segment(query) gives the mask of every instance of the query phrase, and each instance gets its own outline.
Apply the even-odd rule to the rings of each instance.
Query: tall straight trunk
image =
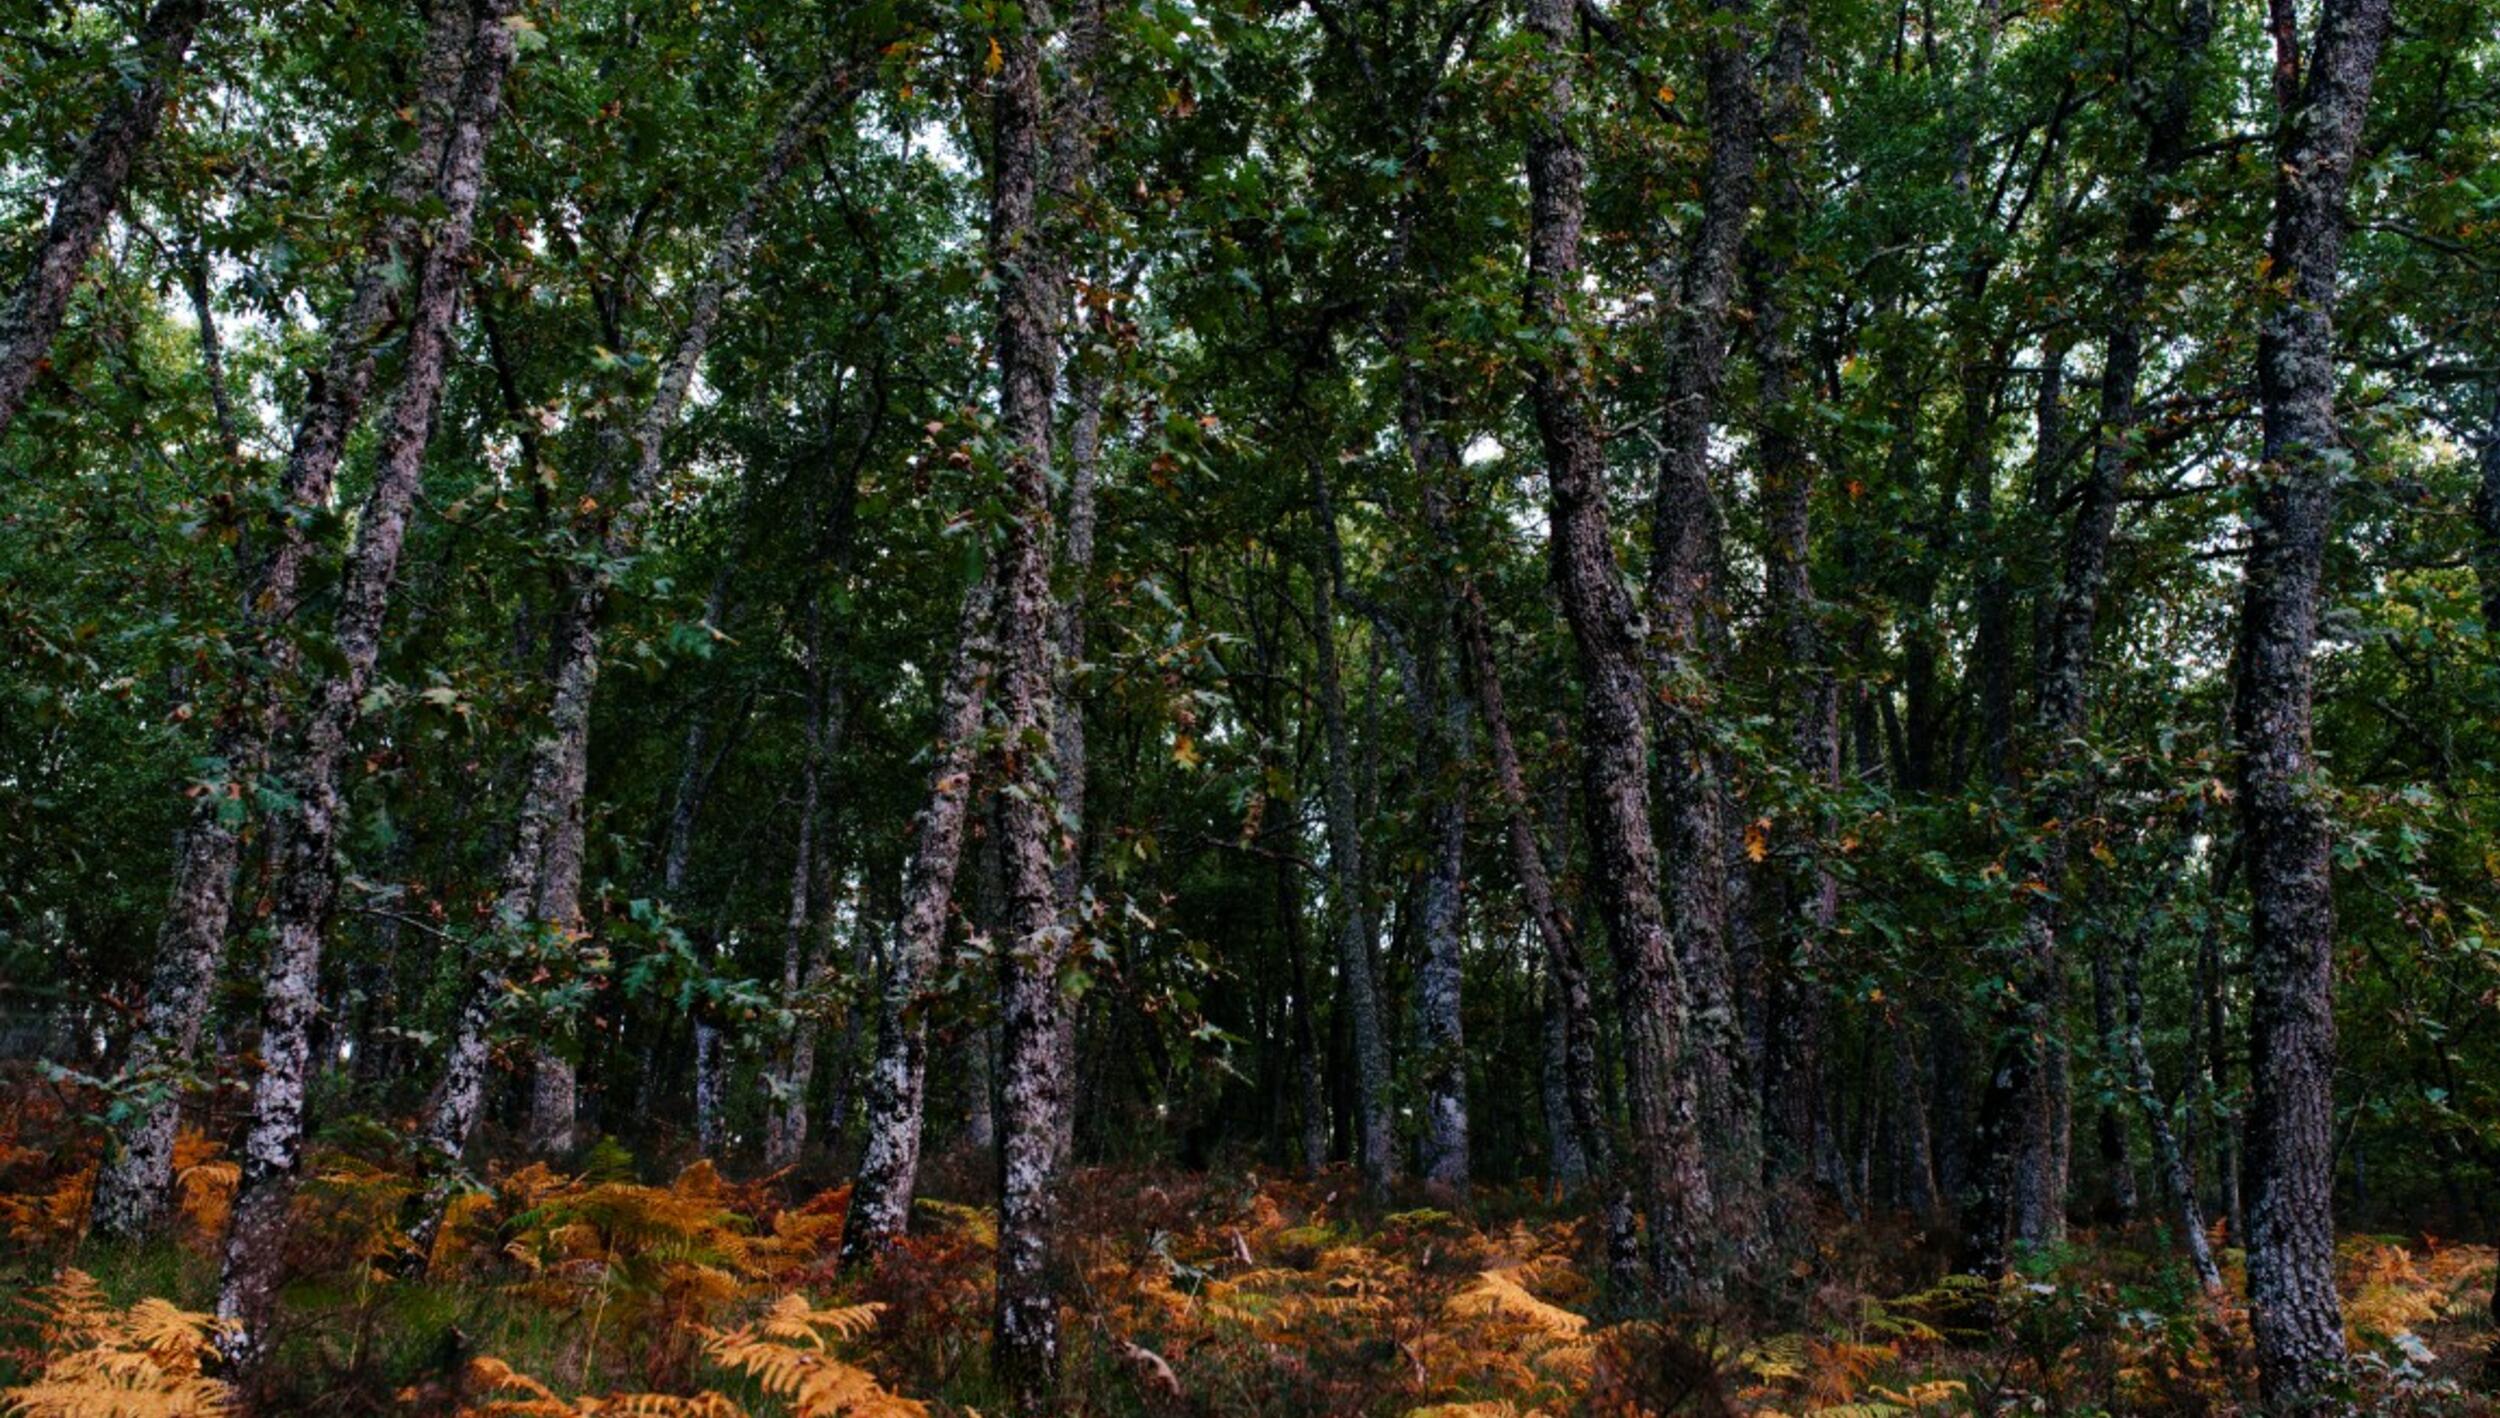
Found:
[[[605,570],[585,569],[572,572],[557,619],[548,732],[532,746],[529,774],[502,875],[497,917],[505,930],[536,929],[567,935],[578,929],[581,826],[602,617],[611,588]],[[600,439],[599,503],[613,512],[599,540],[602,568],[623,561],[638,544],[641,521],[666,469],[665,448],[735,283],[745,267],[757,222],[831,109],[855,90],[850,67],[837,62],[817,77],[786,113],[758,176],[728,222],[688,300],[687,315],[656,387],[630,432],[613,424]],[[464,1148],[484,1102],[489,1039],[501,978],[490,962],[472,972],[447,1062],[428,1109],[424,1140],[438,1156],[456,1157]],[[530,1137],[533,1150],[547,1154],[569,1150],[572,1140],[570,1063],[544,1047],[537,1052]],[[439,1206],[427,1205],[426,1229]]]
[[[1007,891],[1001,1043],[1000,1192],[993,1364],[1018,1413],[1051,1412],[1059,1375],[1058,1300],[1052,1273],[1072,1061],[1062,1050],[1067,927],[1056,900],[1063,830],[1047,754],[1054,728],[1055,615],[1051,585],[1054,549],[1050,488],[1058,330],[1065,290],[1056,223],[1042,204],[1048,112],[1041,70],[1042,50],[1066,40],[1065,60],[1078,85],[1092,46],[1090,23],[1062,32],[1038,3],[994,42],[1002,61],[993,89],[989,255],[998,290],[993,348],[999,380],[999,424],[1006,451],[1007,532],[995,612],[999,660],[998,817]]]
[[[50,221],[30,269],[0,309],[0,437],[7,433],[45,362],[67,311],[78,279],[121,199],[133,167],[160,127],[174,85],[182,74],[195,34],[211,9],[210,0],[157,0],[137,35],[130,64],[111,68],[122,87],[106,104],[55,198]]]
[[[1057,864],[1054,891],[1068,934],[1068,949],[1077,949],[1087,927],[1083,881],[1088,747],[1078,676],[1087,654],[1086,583],[1094,560],[1095,510],[1106,386],[1100,373],[1086,369],[1074,380],[1074,413],[1069,436],[1070,472],[1065,499],[1065,532],[1059,559],[1069,588],[1057,607],[1054,643],[1052,753],[1059,818],[1072,842]],[[1072,1005],[1062,1009],[1056,1046],[1072,1093],[1077,1087],[1077,1010]],[[1062,1109],[1056,1164],[1064,1169],[1073,1155],[1078,1107]]]
[[[831,966],[829,933],[823,921],[838,889],[825,821],[824,776],[841,739],[848,710],[844,660],[849,639],[842,624],[826,625],[824,582],[847,588],[853,563],[858,477],[876,433],[874,418],[863,433],[858,455],[843,462],[815,544],[819,572],[807,604],[802,670],[809,688],[800,788],[800,810],[784,942],[783,1007],[791,1021],[788,1035],[780,1043],[767,1128],[767,1166],[777,1168],[796,1164],[807,1145],[808,1107],[820,1023],[808,1009]]]
[[[2096,445],[2067,538],[2062,577],[2036,688],[2038,753],[2029,815],[2038,830],[2037,890],[2026,901],[2014,989],[1998,1010],[1998,1035],[1981,1125],[1981,1185],[1969,1226],[1977,1269],[1986,1274],[2003,1268],[2011,1241],[2049,1239],[2043,1201],[2022,1204],[2025,1189],[2046,1190],[2045,1177],[2058,1175],[2056,1110],[2063,1099],[2063,1052],[2056,1043],[2063,968],[2059,946],[2061,896],[2070,856],[2063,825],[2084,814],[2088,793],[2077,780],[2076,742],[2089,730],[2094,633],[2115,522],[2129,467],[2139,450],[2142,416],[2137,396],[2149,316],[2151,268],[2168,215],[2167,183],[2185,160],[2195,90],[2214,21],[2207,0],[2189,0],[2181,7],[2174,55],[2157,80],[2148,77],[2138,109],[2145,142],[2141,180],[2128,202],[2104,354]]]
[[[296,659],[287,634],[301,601],[304,572],[314,550],[306,534],[312,516],[328,502],[347,437],[360,415],[375,375],[375,343],[419,231],[414,213],[435,190],[468,59],[475,18],[466,4],[439,4],[427,31],[414,107],[417,140],[393,174],[386,216],[376,225],[349,300],[332,324],[324,364],[294,431],[279,494],[284,511],[265,550],[247,542],[240,557],[247,569],[239,623],[257,653],[240,656],[210,753],[228,782],[198,796],[176,839],[169,903],[159,928],[147,1004],[124,1066],[125,1075],[149,1084],[131,1120],[114,1140],[100,1171],[92,1213],[99,1234],[132,1239],[159,1229],[167,1213],[180,1105],[178,1081],[195,1051],[231,915],[233,887],[241,848],[239,816],[249,781],[263,771],[278,723],[274,686]]]
[[[1080,677],[1087,652],[1088,585],[1095,555],[1096,499],[1109,376],[1090,361],[1074,361],[1070,392],[1069,462],[1059,562],[1066,591],[1054,612],[1051,741],[1058,814],[1068,838],[1054,877],[1054,892],[1067,932],[1066,950],[1077,951],[1086,926],[1084,885],[1088,752]],[[1077,0],[1065,30],[1061,90],[1053,96],[1047,138],[1047,196],[1054,210],[1054,249],[1088,196],[1093,174],[1096,129],[1106,120],[1107,99],[1095,82],[1096,57],[1107,37],[1103,0]],[[1054,1045],[1070,1096],[1057,1121],[1054,1168],[1064,1169],[1073,1157],[1081,1078],[1078,1067],[1079,1002],[1069,1001],[1060,1010]],[[1070,253],[1053,249],[1050,259],[1064,263]]]
[[[1744,1065],[1744,1041],[1727,941],[1721,753],[1709,730],[1723,650],[1721,512],[1709,465],[1709,434],[1717,417],[1730,339],[1730,314],[1756,186],[1755,169],[1762,117],[1752,64],[1746,0],[1714,0],[1704,70],[1708,154],[1701,188],[1702,218],[1673,290],[1664,353],[1667,386],[1660,428],[1662,451],[1653,501],[1646,603],[1660,659],[1657,763],[1669,927],[1689,1000],[1691,1030],[1681,1038],[1686,1066],[1696,1078],[1700,1121],[1717,1201],[1741,1233],[1757,1186],[1757,1108]]]
[[[220,1284],[218,1313],[236,1324],[220,1348],[237,1368],[249,1371],[264,1357],[267,1326],[276,1297],[286,1219],[301,1158],[310,1033],[317,1000],[322,938],[337,893],[339,870],[336,855],[346,812],[341,777],[381,645],[392,587],[445,379],[447,358],[484,176],[486,148],[515,48],[515,31],[505,23],[515,0],[483,0],[477,11],[467,75],[442,159],[439,214],[432,227],[406,332],[403,379],[381,428],[375,481],[362,506],[342,585],[332,636],[339,666],[320,686],[289,775],[300,805],[285,828],[265,989],[257,1076]]]
[[[1427,644],[1411,657],[1408,693],[1417,740],[1416,788],[1426,796],[1424,868],[1417,914],[1422,950],[1415,981],[1415,1006],[1424,1112],[1420,1159],[1423,1180],[1447,1193],[1463,1197],[1471,1180],[1466,1051],[1463,1025],[1464,853],[1467,821],[1464,796],[1457,779],[1469,751],[1466,703],[1453,688],[1445,688],[1438,645]]]
[[[1788,709],[1789,758],[1799,782],[1814,793],[1837,790],[1839,770],[1838,693],[1822,642],[1821,612],[1812,577],[1812,497],[1816,471],[1802,432],[1801,381],[1784,282],[1794,269],[1793,244],[1799,239],[1805,193],[1786,139],[1802,117],[1800,100],[1808,39],[1803,18],[1790,7],[1782,15],[1765,77],[1770,92],[1762,126],[1772,139],[1771,181],[1751,277],[1755,292],[1752,331],[1763,425],[1757,438],[1766,531],[1765,558],[1769,613],[1782,653],[1780,700]],[[1765,1161],[1772,1176],[1802,1176],[1827,1150],[1818,1139],[1824,1012],[1816,977],[1823,944],[1838,919],[1838,882],[1821,863],[1819,841],[1829,832],[1828,813],[1799,814],[1793,839],[1780,842],[1777,882],[1780,930],[1772,949],[1763,1087]]]
[[[1658,893],[1658,857],[1649,822],[1647,697],[1651,670],[1638,616],[1614,558],[1605,493],[1603,444],[1590,406],[1592,373],[1574,353],[1572,298],[1579,285],[1586,161],[1575,139],[1576,8],[1571,0],[1530,0],[1526,19],[1537,46],[1537,93],[1527,153],[1532,201],[1524,318],[1549,353],[1532,370],[1532,395],[1549,481],[1552,573],[1578,648],[1583,697],[1581,741],[1592,874],[1608,927],[1628,1069],[1631,1167],[1649,1224],[1652,1272],[1664,1294],[1679,1297],[1706,1292],[1711,1283],[1701,1229],[1712,1214],[1710,1179],[1700,1151],[1694,1089],[1678,1065],[1690,1023],[1684,985]]]
[[[2339,443],[2334,401],[2338,385],[2332,315],[2344,241],[2346,197],[2371,88],[2391,23],[2390,0],[2325,0],[2297,101],[2280,119],[2269,274],[2276,288],[2261,322],[2257,366],[2264,448],[2251,496],[2234,724],[2240,754],[2239,795],[2251,908],[2250,1112],[2248,1126],[2250,1303],[2264,1399],[2278,1412],[2318,1406],[2345,1358],[2335,1284],[2331,1203],[2334,1040],[2329,836],[2323,787],[2311,747],[2312,655],[2337,486],[2349,473],[2350,455]]]
[[[1312,631],[1326,752],[1324,805],[1332,887],[1338,919],[1337,987],[1340,1011],[1353,1048],[1357,1161],[1367,1192],[1385,1195],[1394,1172],[1394,1133],[1390,1109],[1390,1064],[1372,964],[1377,927],[1368,894],[1354,760],[1335,627],[1335,607],[1343,586],[1342,554],[1326,470],[1315,460],[1311,466],[1320,557],[1313,571]]]
[[[995,567],[965,593],[952,658],[939,696],[935,745],[927,799],[916,820],[892,954],[880,992],[875,1055],[867,1077],[864,1101],[867,1131],[842,1238],[841,1257],[845,1269],[869,1263],[906,1230],[916,1185],[925,1107],[927,1022],[923,997],[937,966],[966,829],[970,781],[981,739],[984,706],[996,656],[992,630]]]
[[[826,903],[817,887],[820,818],[822,813],[824,762],[839,720],[840,706],[827,702],[836,691],[830,680],[821,594],[810,594],[803,640],[803,672],[808,684],[794,858],[784,928],[780,1007],[788,1018],[785,1036],[777,1042],[767,1105],[765,1164],[769,1170],[795,1165],[805,1145],[808,1119],[806,1105],[815,1021],[806,1015],[806,992],[817,983],[823,966],[816,954],[815,922]]]
[[[1569,1072],[1569,1028],[1564,1015],[1561,986],[1549,976],[1540,998],[1541,1043],[1540,1097],[1547,1138],[1549,1172],[1556,1186],[1567,1193],[1585,1185],[1591,1173],[1583,1136],[1571,1103],[1572,1082]]]

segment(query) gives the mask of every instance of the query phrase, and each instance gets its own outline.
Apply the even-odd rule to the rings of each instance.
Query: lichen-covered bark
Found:
[[[1425,688],[1439,701],[1426,708],[1439,722],[1428,725],[1429,772],[1422,780],[1436,796],[1428,815],[1428,859],[1422,891],[1421,928],[1425,953],[1415,981],[1422,1047],[1421,1068],[1425,1109],[1421,1171],[1427,1183],[1463,1195],[1471,1181],[1467,1089],[1467,1059],[1462,1016],[1462,986],[1465,909],[1463,886],[1467,819],[1464,794],[1450,778],[1469,753],[1465,702],[1456,692],[1440,692],[1437,673],[1424,676]]]
[[[29,269],[0,311],[0,435],[5,435],[23,405],[65,317],[80,274],[119,204],[133,166],[155,137],[197,31],[212,8],[208,0],[157,0],[138,32],[130,64],[109,69],[122,87],[107,103],[55,197],[51,217]]]
[[[261,1358],[279,1277],[283,1235],[300,1156],[322,940],[338,887],[337,848],[346,810],[341,776],[381,644],[392,587],[444,383],[446,361],[484,175],[486,148],[514,52],[514,32],[505,22],[516,0],[482,0],[458,107],[442,157],[438,215],[431,227],[405,338],[402,383],[381,426],[374,483],[362,506],[332,629],[338,666],[321,684],[288,775],[300,806],[284,825],[273,934],[266,970],[257,1077],[220,1283],[218,1313],[237,1325],[219,1347],[235,1367],[249,1371]]]
[[[2319,1406],[2345,1355],[2335,1286],[2331,1205],[2333,1097],[2332,911],[2327,813],[2311,743],[2312,655],[2320,610],[2324,551],[2339,483],[2349,474],[2350,456],[2339,443],[2334,403],[2338,383],[2332,317],[2345,233],[2345,203],[2372,84],[2391,23],[2390,0],[2326,0],[2297,102],[2281,116],[2269,272],[2275,287],[2261,321],[2257,364],[2264,448],[2252,490],[2234,718],[2239,754],[2239,800],[2250,901],[2251,964],[2248,1248],[2251,1314],[2264,1400],[2274,1412]]]
[[[142,1105],[108,1150],[93,1203],[94,1226],[103,1235],[133,1239],[159,1228],[167,1212],[180,1104],[179,1077],[190,1066],[228,927],[241,838],[234,816],[251,779],[263,771],[278,723],[273,684],[295,660],[288,634],[300,603],[304,571],[313,549],[304,534],[310,517],[328,503],[347,435],[360,415],[375,372],[374,342],[388,313],[398,271],[418,231],[412,213],[435,187],[469,51],[474,16],[466,5],[438,5],[428,28],[413,109],[416,139],[393,175],[386,215],[368,240],[366,258],[346,304],[332,323],[324,365],[295,428],[280,488],[281,518],[260,536],[246,538],[239,552],[247,571],[239,621],[250,648],[238,657],[209,758],[221,768],[225,780],[199,795],[176,838],[172,886],[158,934],[145,1014],[124,1064],[124,1075],[148,1085]]]
[[[967,590],[958,620],[956,644],[940,694],[928,799],[914,823],[914,837],[893,946],[880,996],[875,1052],[865,1087],[866,1137],[842,1237],[841,1262],[847,1269],[868,1263],[907,1228],[921,1148],[926,1074],[926,1022],[922,999],[938,959],[963,843],[971,775],[981,736],[983,709],[995,659],[992,624],[993,581],[988,573]]]
[[[1532,209],[1523,319],[1546,355],[1532,367],[1532,396],[1549,482],[1551,568],[1578,651],[1583,700],[1581,742],[1591,873],[1607,923],[1626,1050],[1630,1156],[1639,1203],[1648,1215],[1653,1275],[1668,1296],[1689,1296],[1708,1289],[1702,1230],[1712,1211],[1709,1178],[1699,1151],[1694,1091],[1677,1066],[1688,1023],[1684,988],[1658,893],[1658,861],[1648,813],[1648,659],[1642,627],[1614,556],[1603,474],[1603,446],[1589,405],[1591,373],[1578,356],[1570,300],[1579,283],[1586,161],[1572,133],[1578,53],[1572,0],[1530,0],[1526,18],[1536,49],[1528,160]]]
[[[999,381],[999,423],[1006,450],[1007,532],[994,617],[998,642],[998,819],[1007,898],[1001,1029],[1000,1203],[992,1364],[1018,1413],[1052,1412],[1060,1367],[1058,1302],[1052,1269],[1072,1060],[1062,1052],[1067,925],[1056,902],[1062,829],[1048,759],[1052,743],[1056,620],[1050,583],[1054,552],[1050,484],[1058,327],[1065,282],[1052,228],[1043,221],[1044,145],[1048,114],[1041,72],[1041,55],[1055,28],[1046,9],[1036,5],[996,41],[1003,62],[993,85],[989,254],[998,292],[993,350]],[[1081,66],[1089,45],[1079,39],[1061,57]]]
[[[1758,1168],[1753,1161],[1758,1125],[1727,943],[1721,752],[1707,730],[1721,662],[1721,511],[1707,456],[1730,344],[1730,313],[1756,188],[1756,158],[1762,119],[1743,0],[1714,0],[1704,66],[1708,151],[1701,189],[1702,217],[1670,295],[1665,345],[1666,389],[1660,424],[1661,455],[1651,509],[1651,539],[1646,596],[1658,664],[1657,775],[1668,921],[1689,1001],[1691,1028],[1681,1041],[1698,1093],[1700,1120],[1720,1207],[1732,1218],[1750,1216]]]

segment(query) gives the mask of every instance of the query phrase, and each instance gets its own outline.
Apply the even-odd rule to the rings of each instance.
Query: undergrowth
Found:
[[[1593,1224],[1534,1189],[1480,1190],[1469,1209],[1366,1207],[1349,1178],[1218,1177],[1127,1170],[1085,1173],[1071,1189],[1064,1262],[1068,1413],[1114,1415],[1379,1414],[1423,1418],[1700,1414],[1849,1418],[1974,1413],[2250,1412],[2254,1383],[2238,1254],[2228,1250],[2228,1298],[2206,1298],[2155,1228],[2100,1231],[2030,1257],[2001,1289],[1953,1276],[1907,1223],[1853,1226],[1794,1206],[1781,1249],[1716,1313],[1660,1316],[1605,1288]],[[988,1210],[933,1198],[919,1204],[912,1234],[868,1274],[842,1275],[834,1260],[848,1193],[788,1194],[781,1179],[736,1183],[702,1162],[663,1180],[641,1180],[612,1148],[579,1173],[535,1165],[496,1171],[457,1200],[429,1255],[413,1255],[401,1228],[414,1185],[408,1170],[356,1137],[315,1153],[298,1204],[283,1325],[258,1410],[563,1418],[569,1415],[967,1415],[1004,1410],[985,1369],[995,1228]],[[183,1139],[179,1222],[166,1244],[118,1252],[83,1238],[88,1156],[23,1135],[0,1145],[0,1287],[20,1294],[0,1323],[0,1414],[217,1414],[239,1398],[216,1376],[208,1315],[233,1172],[203,1140]],[[2423,1415],[2492,1413],[2478,1386],[2494,1252],[2426,1237],[2352,1236],[2340,1253],[2357,1409]]]

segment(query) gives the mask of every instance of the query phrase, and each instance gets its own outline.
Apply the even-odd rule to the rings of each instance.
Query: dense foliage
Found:
[[[0,1354],[0,1407],[76,1412],[78,1385],[159,1385],[162,1411],[338,1396],[441,1412],[1365,1411],[1997,1410],[2469,1405],[2486,1249],[2500,1143],[2500,15],[2487,0],[1619,0],[1080,0],[932,7],[901,0],[29,0],[0,14],[0,1213],[0,1280],[39,1294]]]

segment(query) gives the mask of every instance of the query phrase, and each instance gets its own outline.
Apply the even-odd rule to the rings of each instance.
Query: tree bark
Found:
[[[136,36],[132,64],[111,72],[136,74],[106,104],[55,199],[50,221],[30,269],[0,311],[0,437],[5,435],[22,407],[64,321],[78,278],[121,200],[131,170],[158,130],[197,31],[212,8],[208,0],[157,0]]]
[[[1753,343],[1763,423],[1757,437],[1767,538],[1765,554],[1769,615],[1782,651],[1779,700],[1789,707],[1787,735],[1795,779],[1811,794],[1837,790],[1839,770],[1838,696],[1833,672],[1824,654],[1820,606],[1812,576],[1811,504],[1816,471],[1802,432],[1801,385],[1784,281],[1790,275],[1805,196],[1785,139],[1799,122],[1807,38],[1803,17],[1791,8],[1782,14],[1766,76],[1770,94],[1762,124],[1772,143],[1770,191],[1754,257]],[[1838,915],[1838,882],[1821,863],[1821,840],[1829,833],[1828,813],[1816,809],[1796,815],[1796,836],[1776,843],[1779,925],[1770,967],[1762,1129],[1770,1176],[1803,1176],[1827,1150],[1819,1141],[1824,1022],[1818,961]]]
[[[484,0],[479,6],[459,104],[442,157],[439,215],[431,227],[406,336],[402,382],[382,425],[374,484],[362,506],[332,632],[340,666],[321,685],[291,771],[300,806],[285,827],[259,1051],[261,1057],[220,1283],[218,1313],[237,1325],[219,1346],[231,1364],[247,1373],[261,1361],[280,1274],[281,1247],[301,1154],[311,1026],[317,1002],[322,937],[340,881],[337,852],[346,806],[340,778],[380,649],[391,591],[439,402],[485,168],[486,149],[515,47],[515,32],[505,23],[515,0]]]
[[[1648,818],[1648,664],[1642,627],[1614,556],[1605,495],[1603,447],[1590,407],[1590,372],[1579,353],[1570,301],[1579,283],[1586,161],[1571,131],[1576,108],[1573,74],[1579,62],[1573,0],[1530,0],[1526,18],[1536,46],[1535,107],[1529,141],[1531,224],[1523,318],[1547,353],[1533,368],[1531,390],[1549,481],[1551,570],[1577,647],[1583,691],[1582,751],[1592,871],[1607,923],[1627,1053],[1632,1166],[1649,1225],[1654,1278],[1670,1298],[1706,1293],[1711,1283],[1700,1229],[1712,1212],[1709,1176],[1700,1155],[1694,1091],[1678,1065],[1689,1024],[1685,990],[1658,893],[1658,860]]]
[[[2390,0],[2325,0],[2296,105],[2281,115],[2269,273],[2277,288],[2260,325],[2257,365],[2264,449],[2252,492],[2234,724],[2240,753],[2239,798],[2251,908],[2250,1112],[2248,1126],[2250,1303],[2263,1395],[2272,1411],[2295,1411],[2319,1406],[2345,1359],[2338,1298],[2333,1283],[2332,901],[2325,789],[2311,749],[2312,663],[2336,490],[2352,460],[2339,443],[2334,403],[2338,383],[2332,316],[2344,240],[2345,204],[2371,88],[2390,25]]]
[[[995,754],[1007,905],[1001,1045],[1000,1194],[993,1366],[1020,1414],[1052,1412],[1059,1375],[1058,1301],[1052,1272],[1072,1060],[1062,1050],[1068,928],[1057,901],[1059,863],[1066,850],[1052,764],[1056,616],[1050,582],[1054,556],[1050,484],[1058,334],[1066,285],[1053,223],[1046,221],[1042,202],[1048,110],[1041,70],[1043,48],[1063,41],[1078,84],[1091,47],[1089,23],[1063,32],[1038,3],[996,41],[1003,62],[993,85],[989,254],[999,293],[993,346],[999,381],[999,425],[1006,452],[1007,532],[996,611],[1001,739]]]
[[[1377,927],[1369,898],[1351,742],[1335,627],[1335,608],[1345,581],[1334,507],[1324,467],[1314,458],[1312,473],[1320,558],[1313,570],[1312,632],[1326,750],[1324,805],[1332,885],[1338,919],[1338,999],[1355,1057],[1356,1160],[1368,1193],[1385,1196],[1394,1173],[1394,1132],[1390,1108],[1390,1065],[1372,963]]]
[[[1745,0],[1714,0],[1704,65],[1708,153],[1701,191],[1702,220],[1678,275],[1667,320],[1660,462],[1653,502],[1646,597],[1658,663],[1657,768],[1669,926],[1688,999],[1691,1030],[1681,1037],[1685,1063],[1695,1077],[1700,1125],[1717,1203],[1743,1232],[1759,1177],[1757,1108],[1744,1064],[1744,1042],[1727,942],[1721,752],[1708,727],[1723,661],[1721,512],[1709,465],[1709,434],[1716,420],[1730,340],[1730,315],[1753,204],[1762,113],[1751,59]]]
[[[416,141],[393,175],[388,215],[376,227],[348,302],[333,322],[324,366],[295,429],[280,489],[285,513],[266,551],[246,544],[238,554],[247,570],[239,620],[252,649],[241,654],[209,755],[221,780],[201,789],[176,840],[169,903],[158,933],[146,1011],[124,1064],[125,1075],[146,1085],[133,1120],[108,1149],[92,1207],[98,1233],[130,1240],[157,1230],[167,1214],[180,1106],[179,1075],[190,1067],[231,917],[233,884],[241,850],[240,816],[252,782],[265,769],[278,718],[274,686],[296,660],[287,633],[301,602],[303,574],[313,550],[305,534],[310,517],[329,500],[343,449],[375,376],[374,341],[389,313],[399,269],[418,233],[412,212],[434,191],[469,51],[474,16],[465,4],[440,4],[427,30],[414,106]]]

